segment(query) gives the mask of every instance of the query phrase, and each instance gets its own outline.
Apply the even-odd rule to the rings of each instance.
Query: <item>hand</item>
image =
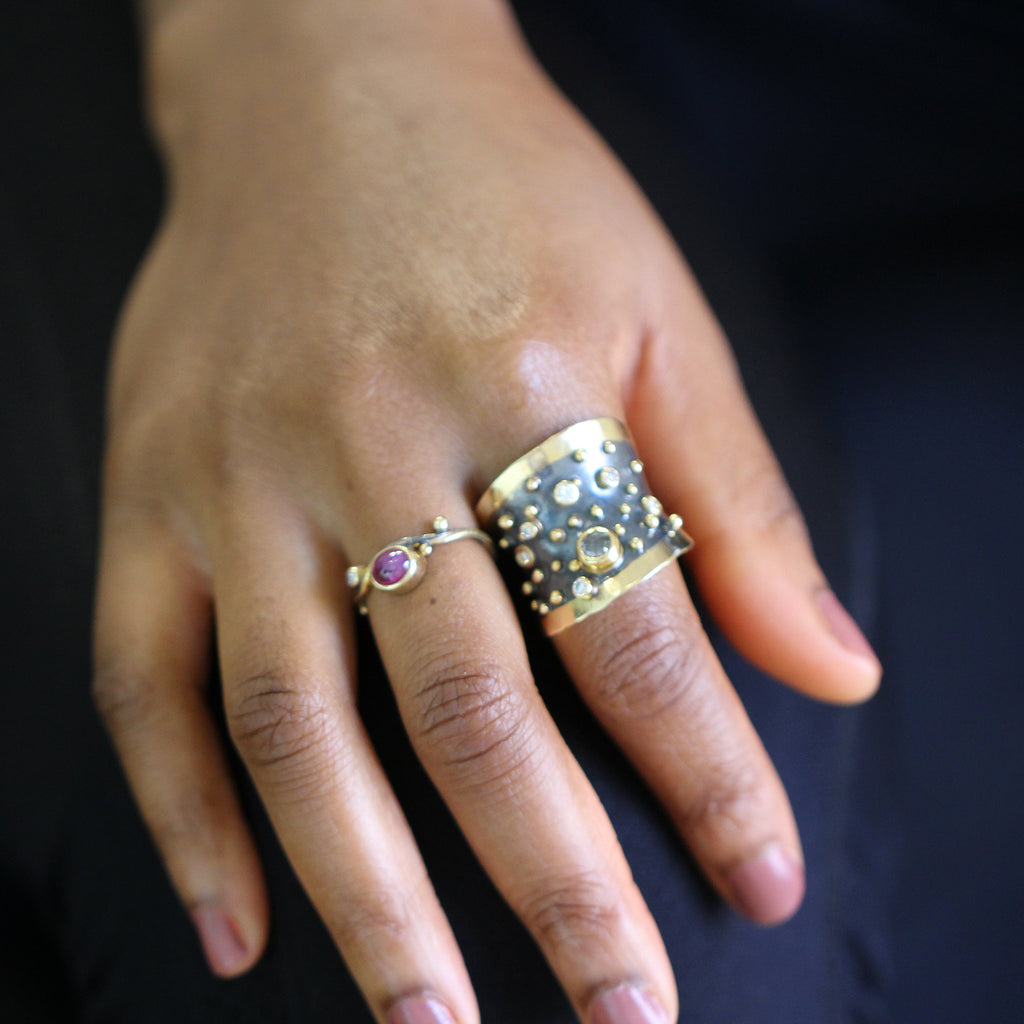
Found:
[[[204,673],[214,614],[229,729],[290,858],[378,1020],[395,1024],[443,1003],[461,1024],[480,1020],[464,965],[403,816],[356,715],[352,610],[344,570],[444,512],[454,525],[472,525],[474,501],[500,469],[553,431],[590,416],[613,415],[629,423],[654,490],[699,540],[692,562],[704,600],[734,643],[761,667],[810,695],[840,702],[864,699],[878,683],[879,665],[827,588],[786,485],[745,398],[724,338],[664,230],[613,157],[535,66],[497,3],[463,0],[440,17],[431,3],[309,3],[161,6],[149,26],[151,115],[170,170],[170,207],[123,314],[113,362],[97,621],[95,694],[143,813],[217,973],[237,974],[259,957],[269,927],[262,873],[204,702]],[[510,598],[483,546],[461,542],[435,550],[425,582],[407,595],[370,594],[371,623],[412,744],[493,880],[533,933],[584,1021],[608,1020],[608,1000],[632,1000],[655,1020],[675,1017],[676,997],[668,959],[601,805],[538,699]],[[737,908],[765,924],[786,918],[802,899],[803,872],[797,831],[781,784],[708,644],[678,571],[664,571],[556,639],[560,654],[591,708],[656,791],[712,883]]]

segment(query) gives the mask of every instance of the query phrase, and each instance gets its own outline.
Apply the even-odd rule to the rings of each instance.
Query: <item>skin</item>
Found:
[[[502,468],[544,437],[581,418],[613,414],[629,424],[654,490],[699,541],[691,559],[704,601],[740,651],[786,683],[824,701],[859,702],[878,686],[879,663],[831,601],[794,502],[746,399],[725,339],[672,241],[614,157],[535,65],[504,8],[493,0],[165,3],[143,6],[148,110],[170,177],[167,213],[127,300],[113,352],[96,634],[95,696],[140,807],[216,972],[229,977],[253,965],[267,941],[268,913],[262,872],[204,702],[213,613],[230,731],[288,854],[378,1020],[396,1020],[403,999],[431,994],[463,1024],[480,1021],[470,982],[407,825],[356,714],[352,604],[343,571],[443,511],[454,525],[472,524],[475,499]],[[640,987],[675,1020],[678,999],[665,951],[601,805],[538,698],[510,598],[483,546],[462,542],[436,549],[423,584],[407,595],[370,595],[371,623],[411,741],[484,866],[539,943],[583,1020],[593,1020],[603,993],[625,983]],[[798,834],[781,783],[707,642],[679,572],[668,570],[556,638],[559,652],[591,708],[649,781],[721,896],[765,924],[796,911],[804,882]],[[776,868],[745,884],[758,857]]]

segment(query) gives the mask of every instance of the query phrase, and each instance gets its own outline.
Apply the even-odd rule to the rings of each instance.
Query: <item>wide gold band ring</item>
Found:
[[[579,422],[553,435],[515,461],[494,480],[476,506],[477,516],[497,534],[499,547],[510,550],[528,578],[522,587],[550,636],[604,608],[627,590],[658,572],[692,547],[693,541],[683,530],[681,517],[665,513],[660,502],[649,492],[640,462],[624,425],[614,418],[604,417]]]

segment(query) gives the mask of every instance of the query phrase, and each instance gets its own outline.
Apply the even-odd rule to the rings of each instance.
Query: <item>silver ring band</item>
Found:
[[[346,573],[346,582],[352,589],[360,612],[366,615],[368,594],[373,589],[389,592],[406,592],[418,586],[426,573],[427,559],[435,547],[463,539],[473,539],[483,544],[493,553],[493,542],[487,533],[474,527],[451,528],[446,517],[438,516],[432,521],[432,532],[402,538],[386,546],[376,553],[368,564],[350,566]]]

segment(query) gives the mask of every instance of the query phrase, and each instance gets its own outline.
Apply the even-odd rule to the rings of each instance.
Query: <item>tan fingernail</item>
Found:
[[[817,603],[829,630],[842,646],[852,654],[878,664],[877,656],[855,621],[833,592],[827,588],[819,591],[816,596]]]
[[[224,911],[215,905],[205,904],[192,908],[192,917],[200,938],[203,949],[211,968],[215,974],[226,977],[235,975],[245,967],[248,955],[234,923]]]
[[[668,1024],[668,1014],[653,994],[647,990],[634,985],[625,984],[601,993],[592,1002],[589,1015],[590,1024]]]
[[[760,924],[769,925],[781,923],[793,915],[801,903],[805,888],[805,875],[802,863],[778,843],[771,843],[749,860],[734,868],[728,879],[734,902],[743,914]]]
[[[387,1024],[456,1024],[455,1018],[449,1009],[442,1003],[436,999],[429,997],[411,997],[403,1000],[392,1007],[387,1016]]]

